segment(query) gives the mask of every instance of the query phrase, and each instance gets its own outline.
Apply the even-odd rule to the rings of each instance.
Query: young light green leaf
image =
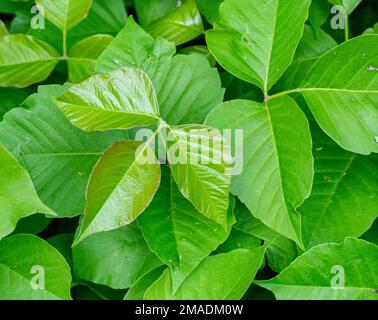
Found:
[[[376,155],[364,156],[354,154],[342,149],[330,139],[318,127],[312,129],[314,140],[315,176],[313,189],[310,196],[299,209],[302,216],[302,230],[303,242],[307,248],[323,243],[343,241],[347,237],[359,237],[367,230],[378,216],[377,204],[378,192],[378,173],[376,169],[378,165],[378,159]]]
[[[239,249],[211,256],[205,259],[183,283],[175,294],[172,293],[172,281],[168,268],[163,274],[146,292],[144,298],[148,300],[239,300],[243,295],[253,280],[263,260],[265,248],[262,246],[254,250],[243,249]]]
[[[71,279],[70,269],[67,263],[57,250],[41,239],[33,235],[14,235],[0,241],[0,281],[1,285],[0,296],[0,300],[58,300],[62,299],[67,300],[71,299],[70,293]]]
[[[231,150],[228,143],[219,131],[206,126],[196,125],[183,125],[181,126],[168,127],[169,131],[167,139],[167,157],[175,180],[181,193],[189,200],[198,211],[206,217],[216,222],[226,230],[228,229],[227,216],[227,212],[229,204],[229,191],[231,179]]]
[[[295,0],[291,1],[279,0],[225,0],[220,7],[220,22],[216,25],[214,30],[207,31],[206,40],[210,50],[217,60],[227,71],[245,81],[255,84],[266,92],[272,87],[285,71],[292,61],[295,50],[302,35],[304,24],[307,18],[310,0]],[[291,30],[288,38],[287,30]]]
[[[44,213],[53,216],[57,215],[45,205],[41,201],[38,197],[30,177],[27,172],[7,150],[0,144],[0,218],[0,239],[9,234],[16,228],[17,223],[20,219],[36,213]]]
[[[329,300],[355,300],[359,299],[376,300],[378,295],[375,291],[378,286],[378,277],[376,271],[378,268],[378,246],[365,241],[351,238],[347,238],[343,243],[339,244],[330,243],[317,246],[309,250],[299,257],[288,267],[272,280],[256,281],[258,285],[272,291],[278,299]]]
[[[201,35],[204,31],[201,15],[194,0],[187,0],[175,10],[146,26],[145,30],[150,33],[154,37],[161,37],[178,45],[180,45],[190,41]]]
[[[138,142],[130,141],[116,143],[107,150],[105,152],[96,165],[90,177],[87,190],[87,203],[79,234],[75,240],[74,245],[76,245],[91,234],[105,231],[109,231],[129,224],[136,219],[136,217],[144,211],[151,201],[160,184],[160,166],[156,158],[154,153],[150,148],[149,142],[142,144]]]
[[[56,212],[61,217],[72,217],[84,212],[85,201],[85,190],[90,173],[104,150],[115,141],[127,139],[127,132],[115,131],[99,133],[86,133],[74,127],[51,101],[48,97],[65,90],[62,86],[48,86],[39,88],[40,93],[32,96],[23,103],[21,108],[14,109],[7,113],[0,125],[0,141],[19,161],[29,172],[41,200]]]
[[[344,149],[357,153],[368,154],[372,152],[378,152],[377,134],[376,125],[378,121],[378,72],[374,69],[378,64],[378,35],[365,35],[353,39],[342,44],[331,50],[321,57],[313,67],[299,89],[302,93],[307,103],[321,128]]]
[[[216,69],[210,67],[209,63],[203,57],[178,55],[171,59],[176,50],[173,44],[161,38],[154,39],[148,34],[130,17],[124,28],[117,36],[99,58],[96,68],[97,72],[109,72],[124,66],[140,68],[148,74],[154,85],[158,98],[162,117],[171,124],[196,123],[202,123],[208,112],[215,106],[223,101],[224,91],[221,87],[221,83]]]
[[[0,36],[0,87],[26,87],[34,83],[41,82],[47,78],[54,68],[58,61],[58,54],[54,48],[43,42],[32,37],[21,34]]]
[[[105,285],[115,289],[122,289],[130,287],[141,277],[163,264],[150,251],[138,227],[135,223],[115,230],[95,234],[90,236],[73,248],[74,274],[75,278],[92,282],[98,284]]]
[[[77,25],[79,23],[86,17],[90,8],[92,4],[92,0],[36,0],[37,5],[40,5],[43,9],[42,11],[46,18],[60,29],[66,31]]]
[[[95,75],[80,84],[73,86],[62,95],[58,99],[54,100],[56,104],[70,121],[76,126],[85,131],[101,131],[113,129],[127,129],[135,126],[139,126],[157,124],[159,117],[159,109],[155,91],[151,82],[147,75],[140,70],[136,69],[123,68],[110,73]]]
[[[76,44],[69,52],[68,68],[69,80],[74,83],[78,83],[85,80],[91,76],[95,74],[95,70],[97,59],[106,48],[110,44],[113,39],[113,37],[109,35],[98,34],[85,39]]]
[[[162,167],[162,181],[160,187],[151,204],[146,210],[138,219],[138,223],[151,250],[166,264],[170,267],[172,279],[173,292],[175,292],[185,278],[197,267],[199,263],[228,238],[229,230],[224,230],[222,226],[200,214],[187,199],[183,197],[173,179],[168,168]]]
[[[248,208],[254,216],[261,220],[264,224],[301,245],[300,216],[296,210],[310,194],[313,176],[313,158],[311,152],[312,145],[308,121],[300,109],[292,99],[287,97],[282,97],[263,104],[245,100],[236,100],[224,103],[213,110],[204,123],[220,129],[243,129],[244,163],[242,174],[233,177],[231,190]],[[241,152],[239,149],[234,152]]]

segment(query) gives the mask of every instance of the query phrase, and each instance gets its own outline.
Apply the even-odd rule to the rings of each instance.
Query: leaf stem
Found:
[[[68,60],[67,45],[67,31],[65,28],[63,31],[63,60]]]
[[[349,17],[347,12],[344,8],[345,12],[344,11],[345,20],[345,24],[344,28],[345,34],[345,41],[348,41],[349,39]]]
[[[299,88],[295,88],[297,89],[293,89],[281,92],[278,93],[270,96],[268,96],[267,100],[270,100],[278,98],[292,93],[298,93],[302,90]]]

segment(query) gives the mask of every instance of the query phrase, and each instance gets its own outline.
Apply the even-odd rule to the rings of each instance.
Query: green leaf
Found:
[[[164,16],[170,12],[176,9],[177,5],[177,0],[151,0],[147,1],[143,0],[135,0],[135,9],[137,13],[138,20],[143,27],[144,27],[160,18]]]
[[[97,34],[108,34],[114,36],[123,28],[127,18],[127,13],[123,0],[93,0],[93,3],[86,18],[76,26],[71,29],[68,33],[68,45],[69,47],[81,40]]]
[[[129,289],[126,294],[124,298],[124,300],[143,300],[144,296],[144,295],[147,290],[162,274],[165,268],[162,266],[160,267],[155,269],[148,273],[147,273],[136,281]]]
[[[304,33],[296,51],[293,62],[285,72],[284,74],[276,84],[273,89],[274,92],[282,92],[286,90],[298,88],[305,79],[309,71],[317,61],[319,57],[329,50],[337,46],[337,42],[328,34],[320,28],[316,33],[309,25],[305,25]]]
[[[130,17],[124,28],[117,36],[99,58],[96,68],[96,72],[108,72],[123,67],[138,67],[148,74],[154,85],[158,98],[162,117],[171,124],[202,123],[208,112],[215,106],[223,101],[224,91],[221,87],[221,83],[216,69],[210,67],[209,63],[204,58],[197,55],[184,56],[179,54],[172,59],[175,49],[174,45],[163,39],[159,38],[155,40],[148,34]]]
[[[321,31],[320,27],[326,22],[328,17],[330,13],[330,8],[329,3],[325,0],[312,0],[311,5],[309,9],[309,15],[308,19],[312,26],[314,30],[317,34]]]
[[[280,272],[290,264],[298,255],[298,251],[295,243],[289,239],[279,234],[265,225],[259,220],[253,217],[246,207],[241,204],[237,204],[235,211],[235,216],[238,222],[234,225],[234,229],[244,234],[259,238],[263,240],[267,243],[266,256],[270,268],[276,272]]]
[[[98,34],[85,39],[76,44],[69,52],[68,69],[69,77],[70,81],[74,83],[78,83],[85,80],[91,76],[95,74],[95,70],[97,59],[106,48],[110,44],[113,39],[113,37],[109,35]]]
[[[197,54],[192,54],[188,55],[176,55],[172,60],[160,82],[156,83],[155,86],[158,97],[160,108],[161,117],[170,124],[203,123],[207,115],[214,107],[223,102],[224,92],[219,75],[216,69],[211,67],[208,61],[204,56]]]
[[[239,153],[244,150],[244,165],[241,174],[233,177],[231,190],[248,208],[255,217],[261,220],[264,224],[301,245],[300,216],[296,210],[310,194],[313,176],[313,160],[311,152],[312,143],[307,119],[293,100],[287,97],[282,97],[263,104],[245,100],[236,100],[224,103],[213,110],[204,123],[220,129],[243,129],[243,149],[234,150]]]
[[[43,7],[43,12],[47,19],[55,25],[60,29],[64,31],[71,29],[82,21],[87,15],[90,8],[92,4],[92,0],[36,0],[37,4]]]
[[[145,30],[150,33],[154,37],[161,37],[178,45],[180,45],[190,41],[201,35],[204,31],[201,15],[194,0],[187,0],[175,10],[146,26],[145,25]]]
[[[91,174],[88,185],[86,194],[87,204],[79,233],[75,240],[74,245],[75,245],[91,234],[105,231],[109,231],[131,223],[134,220],[144,211],[151,201],[160,184],[160,167],[154,153],[151,149],[148,141],[144,144],[132,141],[118,142],[105,151],[105,152],[96,165]]]
[[[291,1],[279,0],[225,0],[220,7],[220,22],[216,25],[214,30],[207,31],[206,38],[209,49],[218,61],[227,71],[243,80],[258,86],[266,92],[277,82],[292,61],[295,50],[302,35],[304,24],[307,18],[310,0],[295,0]],[[291,30],[288,38],[287,30]]]
[[[340,45],[324,54],[312,68],[299,90],[302,94],[321,128],[344,149],[357,153],[366,154],[373,152],[378,152],[376,125],[378,121],[378,82],[377,71],[368,69],[378,65],[378,35],[365,35],[353,39]]]
[[[180,191],[193,205],[198,211],[206,217],[216,222],[226,230],[228,229],[227,216],[227,212],[229,204],[229,191],[231,179],[231,151],[228,143],[218,130],[213,129],[209,127],[198,125],[183,125],[179,126],[169,127],[169,131],[167,140],[167,156],[175,182],[176,182]]]
[[[175,292],[185,278],[197,267],[199,263],[221,244],[226,240],[229,232],[224,230],[222,226],[200,214],[192,205],[189,201],[182,196],[169,171],[168,168],[162,167],[162,181],[160,187],[151,204],[146,210],[138,219],[138,223],[151,250],[166,264],[171,268],[173,291]]]
[[[1,217],[0,230],[0,239],[5,236],[11,233],[16,227],[17,222],[22,218],[29,216],[36,213],[44,213],[53,216],[57,215],[40,201],[35,190],[30,177],[27,172],[17,161],[14,157],[10,155],[6,149],[0,144],[0,184],[2,187],[0,190],[0,213]]]
[[[315,174],[313,190],[310,196],[299,209],[302,216],[302,232],[304,245],[308,248],[321,243],[342,241],[347,237],[359,237],[367,230],[378,216],[377,204],[378,192],[378,175],[377,171],[378,159],[375,155],[370,156],[363,156],[351,153],[342,149],[324,134],[320,129],[315,127],[313,130],[314,142]]]
[[[85,131],[101,131],[113,129],[127,129],[134,126],[139,126],[157,124],[159,117],[159,108],[155,92],[151,82],[145,73],[137,69],[122,68],[107,74],[102,74],[93,76],[80,84],[73,86],[62,95],[55,102],[69,120],[76,126]]]
[[[211,256],[205,259],[197,268],[183,283],[175,294],[172,293],[172,281],[168,268],[163,274],[146,292],[144,298],[147,300],[239,300],[243,295],[253,280],[262,262],[264,255],[265,247],[260,247],[254,250],[242,249],[238,249],[227,253],[223,253]]]
[[[331,4],[338,5],[339,5],[343,6],[346,10],[348,14],[351,14],[354,10],[362,1],[363,0],[328,0]]]
[[[73,242],[74,236],[72,233],[63,233],[51,237],[46,240],[49,244],[58,250],[66,260],[70,267],[74,266],[73,265],[73,261],[72,252],[71,246]]]
[[[313,300],[356,300],[360,299],[377,300],[377,295],[374,291],[378,286],[378,277],[376,271],[378,268],[378,246],[365,241],[351,238],[347,238],[344,243],[338,244],[331,243],[317,246],[306,252],[302,255],[276,277],[270,280],[262,281],[256,281],[259,286],[271,290],[279,300],[283,299],[288,300],[294,299]],[[339,282],[340,278],[344,278],[345,282],[344,286]]]
[[[225,0],[210,0],[212,1],[204,0],[196,0],[197,5],[200,11],[205,17],[208,22],[212,24],[216,23],[219,19],[219,8],[220,4]]]
[[[127,21],[125,26],[119,33],[104,52],[100,56],[96,68],[96,72],[109,72],[124,67],[135,67],[140,69],[147,73],[155,86],[162,81],[161,79],[170,63],[171,59],[175,52],[175,45],[163,39],[159,38],[155,40],[138,25],[131,15]]]
[[[0,282],[2,286],[0,293],[0,300],[57,300],[62,299],[67,300],[71,299],[70,293],[71,279],[70,269],[67,263],[57,250],[52,247],[45,241],[33,235],[14,235],[0,241]],[[42,285],[44,281],[44,288],[35,289],[32,285]],[[37,281],[42,278],[42,281]]]
[[[377,218],[367,232],[364,233],[361,237],[361,239],[363,239],[369,242],[371,242],[377,245],[378,245],[378,220]]]
[[[42,93],[32,96],[25,101],[21,108],[14,109],[7,113],[0,125],[0,141],[19,161],[29,172],[39,195],[43,202],[55,211],[61,217],[71,217],[80,214],[84,211],[85,199],[85,190],[90,172],[105,149],[114,141],[126,139],[127,134],[115,131],[104,133],[85,133],[74,127],[45,95],[54,95],[54,89],[59,92],[63,89],[59,86],[53,87],[39,88]]]
[[[161,265],[161,263],[149,250],[138,227],[134,224],[111,231],[105,232],[92,235],[73,248],[74,274],[77,279],[90,281],[94,283],[108,286],[115,289],[123,289],[132,286],[140,277]]]
[[[207,58],[207,59],[212,67],[216,67],[217,63],[216,61],[208,49],[207,46],[201,45],[193,45],[195,46],[186,47],[180,50],[179,53],[182,54],[188,55],[194,53],[200,54]]]
[[[26,87],[32,84],[45,80],[54,68],[58,61],[58,54],[54,48],[43,42],[32,37],[21,34],[15,35],[7,35],[0,37],[0,86],[15,87]]]

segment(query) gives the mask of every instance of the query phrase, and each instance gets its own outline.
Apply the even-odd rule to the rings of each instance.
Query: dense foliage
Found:
[[[0,299],[233,299],[378,299],[378,57],[378,3],[374,0],[74,0],[0,0]]]

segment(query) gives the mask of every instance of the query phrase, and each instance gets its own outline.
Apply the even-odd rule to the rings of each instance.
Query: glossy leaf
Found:
[[[115,289],[121,289],[130,287],[142,276],[160,266],[161,262],[150,252],[136,223],[116,230],[95,234],[90,236],[73,248],[74,274],[77,279],[86,280],[94,283],[108,286]],[[113,266],[117,266],[116,270]]]
[[[176,182],[180,191],[193,205],[198,211],[206,217],[216,222],[227,231],[227,211],[229,203],[228,197],[231,179],[231,151],[229,145],[220,132],[209,127],[197,125],[184,125],[169,128],[167,147],[168,147],[167,156],[175,182]]]
[[[34,83],[40,82],[46,79],[54,68],[58,61],[58,54],[55,49],[45,43],[30,36],[19,34],[15,35],[7,35],[0,37],[0,86],[11,87],[26,87]]]
[[[41,202],[35,190],[30,177],[27,172],[7,150],[0,144],[0,183],[1,187],[0,192],[0,213],[1,217],[0,230],[0,239],[5,236],[11,233],[16,227],[17,222],[22,218],[29,216],[36,213],[45,213],[54,216],[56,214]]]
[[[59,86],[55,87],[48,86],[40,88],[41,94],[31,96],[21,107],[14,109],[7,113],[0,125],[0,141],[19,161],[29,172],[41,200],[56,212],[61,217],[73,217],[83,212],[85,203],[84,195],[90,172],[105,149],[115,141],[127,139],[127,135],[121,132],[95,133],[85,133],[74,127],[55,106],[47,96],[54,95],[53,91],[57,90],[59,95],[63,89]]]
[[[67,31],[82,21],[87,15],[90,8],[92,4],[92,0],[36,0],[37,4],[43,7],[43,11],[46,18],[59,28],[59,29]]]
[[[178,45],[183,44],[194,39],[203,33],[204,31],[201,15],[194,0],[187,0],[175,10],[146,26],[145,29],[154,37],[161,37]]]
[[[236,100],[224,103],[213,110],[209,115],[205,123],[221,130],[227,128],[243,130],[244,165],[241,174],[233,177],[231,191],[246,205],[253,215],[271,228],[301,245],[300,215],[295,211],[309,195],[311,190],[313,175],[313,159],[311,153],[312,143],[307,119],[293,100],[287,97],[282,97],[270,101],[266,104],[243,100]],[[240,148],[234,152],[241,152]]]
[[[207,31],[206,40],[210,50],[217,60],[227,71],[245,81],[255,84],[266,92],[275,84],[292,61],[295,50],[302,35],[304,23],[307,17],[311,0],[296,0],[292,1],[278,0],[226,0],[220,7],[220,22],[216,25],[214,30]],[[286,33],[290,28],[290,36]]]
[[[0,20],[0,36],[3,36],[8,34],[8,31],[6,26],[2,20]]]
[[[306,252],[296,260],[276,277],[270,280],[256,282],[261,286],[272,291],[278,299],[329,300],[355,300],[360,299],[375,300],[377,299],[375,291],[378,285],[378,277],[376,271],[378,268],[378,246],[359,239],[347,238],[344,243],[338,244],[331,243],[317,246]]]
[[[107,74],[102,74],[93,76],[80,84],[71,87],[64,94],[54,101],[70,121],[76,126],[85,131],[100,131],[114,129],[126,129],[135,126],[150,125],[158,122],[159,113],[158,104],[154,89],[151,82],[145,73],[137,69],[122,68]]]
[[[356,153],[367,154],[378,151],[376,124],[378,120],[378,81],[377,72],[368,68],[378,64],[378,35],[366,35],[355,38],[336,47],[321,57],[313,67],[302,84],[300,89],[307,103],[321,128],[343,148]]]
[[[69,78],[71,82],[76,83],[83,81],[95,74],[95,70],[97,59],[110,43],[113,39],[113,37],[109,35],[102,35],[98,34],[85,39],[76,44],[69,52],[68,68]]]
[[[265,248],[261,247],[253,250],[243,249],[239,249],[211,256],[205,259],[199,266],[183,283],[175,294],[172,293],[172,282],[168,268],[163,274],[146,292],[144,298],[148,300],[237,300],[241,298],[253,280],[263,260]]]
[[[67,300],[71,299],[70,293],[71,279],[70,269],[67,263],[57,250],[52,247],[45,241],[33,235],[14,235],[0,241],[0,281],[1,285],[0,296],[0,300],[58,300],[62,299]],[[35,280],[37,275],[44,276],[44,288],[40,288],[41,282]],[[38,289],[32,287],[38,285]]]
[[[105,152],[96,165],[89,179],[86,196],[87,204],[79,233],[75,240],[74,246],[91,234],[105,231],[109,231],[130,224],[140,214],[144,211],[151,201],[160,183],[160,167],[154,153],[150,148],[149,142],[142,144],[138,142],[130,141],[116,143],[107,150]]]
[[[199,263],[221,244],[226,240],[229,232],[224,230],[222,226],[200,214],[187,199],[182,196],[167,167],[162,169],[162,181],[160,187],[151,204],[146,210],[138,219],[138,223],[141,227],[145,238],[151,249],[161,260],[171,268],[172,283],[174,292],[190,273],[197,267]]]

